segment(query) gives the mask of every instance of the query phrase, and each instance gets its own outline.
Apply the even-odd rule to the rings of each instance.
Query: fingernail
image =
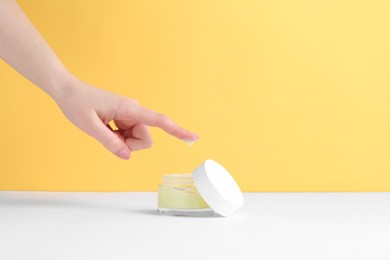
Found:
[[[119,152],[119,157],[126,160],[129,159],[130,159],[130,151],[128,149],[124,148]]]

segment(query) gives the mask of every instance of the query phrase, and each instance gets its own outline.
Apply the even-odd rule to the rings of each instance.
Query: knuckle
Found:
[[[157,117],[157,125],[160,127],[166,125],[168,122],[169,124],[169,120],[168,116],[167,116],[164,114],[159,113]]]
[[[176,128],[172,128],[170,132],[170,134],[176,136],[180,133],[180,129]]]
[[[130,98],[125,98],[124,101],[125,102],[127,106],[139,106],[140,104],[140,102],[138,100]]]
[[[119,108],[122,112],[123,111],[130,113],[130,114],[136,112],[137,108],[140,106],[140,102],[138,100],[127,98],[123,98],[119,103]]]
[[[119,109],[123,110],[128,109],[129,105],[129,103],[127,99],[120,99],[120,101],[118,103]]]

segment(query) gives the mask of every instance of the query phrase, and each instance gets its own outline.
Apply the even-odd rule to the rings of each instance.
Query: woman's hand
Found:
[[[59,94],[53,97],[67,118],[76,126],[99,141],[110,151],[122,159],[129,159],[132,152],[143,149],[150,148],[153,143],[151,135],[148,126],[158,127],[170,134],[184,141],[196,141],[198,136],[180,127],[166,116],[141,106],[137,100],[124,97],[89,85],[76,79],[66,81],[66,86],[62,86]],[[113,121],[118,129],[113,131],[108,123]]]
[[[76,79],[65,67],[47,43],[27,18],[15,0],[0,0],[0,57],[12,66],[25,77],[38,86],[54,99],[68,119],[79,128],[102,143],[111,152],[123,159],[130,159],[130,152],[151,147],[152,141],[148,126],[155,126],[182,140],[192,142],[198,139],[196,135],[180,127],[167,117],[163,115],[142,107],[137,101],[91,86]],[[113,120],[118,130],[111,130],[108,124]]]

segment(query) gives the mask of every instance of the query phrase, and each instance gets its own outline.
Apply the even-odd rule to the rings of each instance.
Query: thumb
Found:
[[[130,159],[130,151],[128,147],[124,141],[116,134],[112,131],[101,121],[99,117],[95,114],[94,119],[93,117],[92,123],[89,134],[96,139],[107,149],[114,154],[122,159],[126,160]]]

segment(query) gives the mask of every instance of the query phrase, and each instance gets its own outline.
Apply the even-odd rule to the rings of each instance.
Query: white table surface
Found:
[[[363,259],[367,260],[382,259],[390,259],[390,193],[245,193],[245,206],[236,214],[228,218],[218,217],[198,218],[166,216],[156,215],[155,210],[157,197],[155,193],[73,193],[51,192],[0,192],[0,260],[29,259],[49,260],[72,259],[110,259],[240,259],[297,259],[301,260],[332,259]]]

